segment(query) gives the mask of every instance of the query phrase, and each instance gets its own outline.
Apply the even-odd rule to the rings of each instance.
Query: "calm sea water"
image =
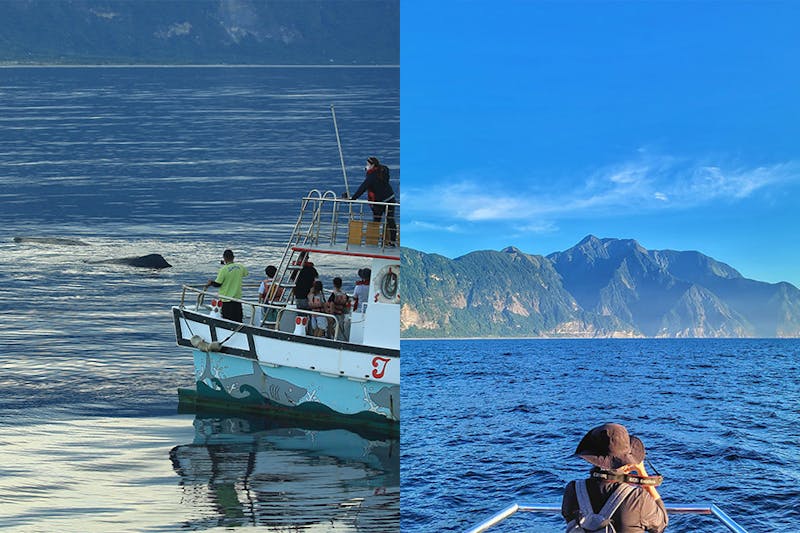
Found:
[[[589,463],[570,456],[587,429],[611,420],[624,424],[644,441],[650,460],[666,478],[659,491],[667,504],[714,502],[749,531],[797,531],[800,513],[800,340],[453,340],[447,341],[403,341],[403,430],[401,435],[402,531],[462,531],[515,502],[559,505],[566,482],[585,476]],[[517,514],[496,531],[563,531],[564,524],[560,516]],[[668,532],[721,531],[719,523],[705,516],[673,515]]]
[[[399,179],[399,69],[163,68],[1,68],[0,73],[0,199],[4,219],[0,235],[0,495],[0,528],[12,531],[168,531],[260,526],[296,531],[396,531],[399,518],[399,470],[396,441],[362,439],[356,435],[270,426],[261,421],[224,417],[199,418],[177,413],[177,388],[193,385],[191,353],[175,345],[170,308],[179,301],[181,284],[198,284],[215,275],[222,249],[230,247],[251,271],[250,281],[257,285],[265,265],[277,261],[300,206],[299,198],[312,189],[345,190],[329,106],[335,105],[351,189],[361,184],[365,157],[378,155]],[[156,271],[86,261],[145,255],[160,252],[174,267]],[[78,238],[85,246],[14,243],[14,236]],[[352,284],[356,272],[336,272],[319,263],[323,280],[340,274]]]

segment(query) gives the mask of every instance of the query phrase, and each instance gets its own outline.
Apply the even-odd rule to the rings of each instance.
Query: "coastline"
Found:
[[[232,63],[204,64],[174,64],[166,63],[162,64],[136,63],[111,63],[107,64],[97,63],[90,64],[70,63],[14,63],[0,62],[0,68],[289,68],[293,69],[310,68],[333,68],[366,69],[377,68],[396,69],[400,68],[400,64],[282,64],[236,64]]]

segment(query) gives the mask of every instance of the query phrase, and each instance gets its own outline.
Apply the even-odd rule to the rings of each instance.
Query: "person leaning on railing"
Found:
[[[309,294],[309,306],[310,310],[319,313],[323,313],[326,311],[323,285],[320,280],[316,280]],[[313,315],[310,322],[312,334],[316,337],[325,337],[327,330],[327,317],[319,315]]]
[[[279,287],[271,289],[274,283],[274,278],[277,272],[277,268],[273,265],[268,265],[265,269],[266,278],[261,282],[258,291],[259,303],[270,303],[268,301],[279,300],[283,290]],[[273,295],[269,293],[273,291]]]
[[[204,290],[211,286],[219,287],[219,294],[222,300],[222,318],[242,323],[243,313],[241,302],[229,300],[225,297],[238,299],[242,299],[242,279],[248,275],[247,268],[243,265],[234,262],[234,254],[231,249],[226,249],[223,253],[222,265],[215,280],[209,279],[205,285]]]
[[[277,272],[277,268],[273,265],[268,265],[265,269],[266,278],[260,284],[258,292],[259,303],[268,304],[276,301],[280,301],[283,295],[283,288],[277,285],[275,279]],[[267,322],[274,322],[277,317],[277,310],[273,308],[268,309],[265,317],[262,316],[263,310],[259,307],[257,310],[258,320],[259,324],[263,320]]]
[[[372,156],[367,159],[365,170],[365,179],[350,199],[356,200],[366,191],[368,195],[368,200],[374,202],[397,203],[394,191],[390,183],[389,168],[381,164],[377,157]],[[389,206],[372,204],[371,208],[373,212],[373,221],[380,222],[386,212],[386,234],[388,238],[387,246],[395,246],[397,242],[397,229],[395,217],[395,206]]]
[[[350,299],[346,292],[342,290],[343,281],[339,276],[332,279],[333,289],[326,304],[326,311],[330,314],[334,315],[338,320],[339,326],[339,338],[346,340],[347,334],[344,328],[344,318],[350,304]],[[336,322],[332,318],[328,320],[327,335],[330,339],[334,337],[334,329]]]
[[[636,533],[641,532],[662,533],[668,525],[668,517],[663,501],[655,486],[661,481],[661,476],[649,477],[644,465],[645,448],[641,440],[634,436],[630,436],[626,428],[620,424],[608,423],[590,430],[579,444],[574,454],[594,465],[588,479],[572,481],[566,486],[562,501],[562,515],[568,523],[568,531],[585,531],[579,527],[589,513],[599,513],[609,499],[622,498],[621,502],[609,517],[616,533]],[[592,510],[581,512],[577,490],[582,490],[581,483],[585,484]]]

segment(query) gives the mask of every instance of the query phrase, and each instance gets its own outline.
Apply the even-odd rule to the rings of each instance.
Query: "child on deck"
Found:
[[[343,340],[347,340],[347,332],[345,326],[345,316],[349,303],[349,296],[342,289],[342,279],[339,277],[334,277],[333,282],[334,288],[328,300],[327,307],[327,312],[335,316],[338,321],[339,327],[337,339]],[[334,330],[335,320],[328,318],[328,330],[327,334],[329,338],[334,338]]]
[[[265,268],[266,278],[261,282],[258,293],[259,303],[263,303],[268,304],[274,301],[280,301],[283,294],[283,289],[276,284],[274,279],[278,269],[273,265],[270,265]],[[264,308],[258,307],[256,324],[259,325],[263,322],[275,322],[277,315],[277,309],[268,309],[264,318],[263,314]]]
[[[309,307],[311,311],[320,312],[325,312],[325,302],[323,290],[323,285],[320,280],[315,281],[309,296]],[[327,328],[327,317],[321,316],[313,315],[310,320],[313,335],[317,337],[325,337]]]

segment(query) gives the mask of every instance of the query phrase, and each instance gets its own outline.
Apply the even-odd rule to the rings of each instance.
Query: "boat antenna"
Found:
[[[336,118],[334,106],[332,104],[330,105],[333,121],[336,137],[340,158],[345,187],[346,194],[349,199],[349,195],[350,196],[345,164],[344,160],[338,128]]]

